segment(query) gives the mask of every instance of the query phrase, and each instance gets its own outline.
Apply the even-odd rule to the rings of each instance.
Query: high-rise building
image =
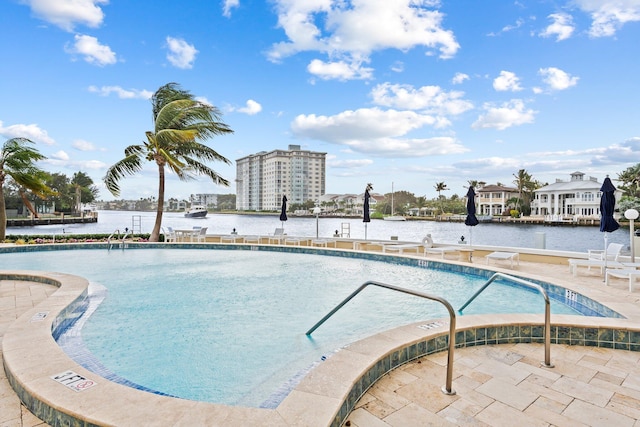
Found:
[[[280,209],[283,194],[287,197],[289,203],[303,203],[309,200],[317,200],[325,194],[326,160],[326,153],[301,150],[299,145],[289,145],[288,150],[276,150],[254,154],[236,160],[236,210],[276,211]]]

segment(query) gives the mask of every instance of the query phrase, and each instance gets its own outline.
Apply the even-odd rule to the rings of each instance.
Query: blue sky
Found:
[[[207,143],[234,163],[212,165],[233,184],[229,189],[202,179],[184,183],[169,175],[166,195],[185,198],[194,193],[235,193],[235,159],[296,144],[305,149],[327,153],[327,193],[362,193],[370,181],[375,191],[406,190],[428,198],[436,197],[435,183],[446,182],[451,194],[465,195],[469,179],[511,185],[518,169],[525,169],[542,183],[569,178],[570,172],[579,171],[602,180],[640,162],[640,58],[640,0],[481,1],[473,0],[205,0],[137,2],[117,0],[7,0],[0,2],[1,47],[4,59],[0,68],[0,143],[11,137],[30,137],[48,159],[40,165],[48,171],[70,175],[79,170],[89,174],[101,188],[100,199],[114,199],[101,183],[106,169],[122,157],[125,146],[142,142],[152,125],[150,95],[166,82],[177,82],[195,95],[219,108],[234,134],[214,138]],[[141,174],[123,180],[121,198],[134,199],[157,195],[157,169],[149,163]]]

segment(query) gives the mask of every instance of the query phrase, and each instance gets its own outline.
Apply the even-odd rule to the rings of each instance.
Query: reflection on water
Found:
[[[536,233],[544,233],[546,249],[585,252],[590,249],[602,249],[604,245],[604,233],[600,232],[598,226],[555,226],[533,225],[480,224],[475,227],[468,227],[461,223],[447,223],[428,221],[414,221],[394,222],[378,220],[372,220],[367,226],[367,240],[387,240],[396,235],[400,241],[421,241],[426,234],[430,233],[436,243],[457,243],[463,235],[466,241],[476,245],[485,245],[536,248]],[[286,234],[293,236],[316,237],[316,226],[319,237],[331,237],[336,230],[340,230],[343,223],[349,224],[351,239],[365,239],[365,225],[360,218],[318,218],[309,218],[289,217],[288,221],[282,223],[278,216],[221,214],[209,214],[205,219],[187,218],[181,213],[163,213],[163,227],[188,228],[196,225],[208,227],[208,234],[230,234],[234,228],[240,235],[272,235],[276,227],[284,227]],[[99,211],[98,223],[25,227],[10,227],[6,234],[59,234],[110,233],[117,229],[132,228],[133,216],[140,216],[141,233],[150,233],[155,221],[155,212],[111,211]],[[608,235],[608,241],[629,245],[629,229],[622,228]]]

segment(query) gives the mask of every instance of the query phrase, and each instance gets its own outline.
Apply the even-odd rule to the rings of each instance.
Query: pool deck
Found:
[[[543,345],[519,343],[456,348],[453,384],[456,395],[446,395],[440,391],[445,379],[447,352],[431,354],[405,364],[385,375],[364,394],[343,425],[362,427],[454,425],[499,426],[640,426],[640,352],[555,344],[551,346],[551,358],[554,368],[540,367],[544,352]],[[259,409],[244,410],[216,405],[214,410],[203,410],[200,403],[180,400],[192,416],[176,420],[168,414],[162,425],[223,425],[326,426],[333,420],[324,418],[323,408],[328,398],[309,391],[312,387],[305,379],[292,393],[296,399],[286,399],[280,407],[264,416]],[[577,277],[569,273],[568,266],[523,261],[512,269],[492,266],[497,271],[533,278],[546,279],[596,300],[625,315],[627,319],[588,319],[590,323],[640,328],[640,287],[630,293],[628,280],[615,279],[606,287],[598,269],[580,271]],[[0,280],[0,340],[20,316],[33,311],[38,304],[51,301],[50,296],[58,290],[55,286],[20,280]],[[21,403],[2,370],[0,374],[0,427],[47,425],[28,411]],[[130,417],[130,407],[115,407],[105,400],[102,409],[114,425],[137,425]],[[315,371],[315,387],[328,388],[343,380],[343,373],[333,365],[334,378],[323,369]],[[158,411],[165,398],[137,391],[136,397],[144,396],[144,401],[135,401],[132,405],[148,405],[148,412]],[[35,377],[29,384],[30,389],[49,388],[56,393],[67,392],[62,385]],[[57,356],[51,356],[49,375],[66,369]],[[330,359],[364,354],[361,348],[354,348]],[[13,339],[2,347],[12,349],[25,344]],[[564,322],[573,316],[552,316],[551,323]],[[390,338],[384,332],[363,343]],[[408,335],[410,330],[398,328],[393,334]],[[351,364],[348,358],[339,366],[346,370]],[[22,361],[11,358],[8,362],[19,367]],[[464,325],[465,318],[486,316],[462,316],[458,323]],[[483,260],[474,260],[476,265],[486,267]],[[492,316],[498,323],[505,316]],[[98,387],[108,388],[103,379]],[[71,393],[68,401],[80,395]],[[82,414],[84,403],[76,409]],[[108,395],[94,398],[109,399]],[[95,418],[105,414],[91,414]]]

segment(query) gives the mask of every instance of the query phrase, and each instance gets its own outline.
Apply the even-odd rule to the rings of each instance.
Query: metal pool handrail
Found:
[[[545,301],[545,320],[544,331],[545,359],[542,363],[545,367],[552,368],[555,366],[550,362],[550,301],[546,290],[541,286],[531,282],[509,275],[501,273],[494,273],[489,279],[458,311],[461,315],[464,309],[481,293],[492,283],[498,278],[502,278],[516,282],[522,285],[539,291],[542,295]]]
[[[107,238],[108,251],[109,250],[112,248],[111,240],[113,236],[117,233],[119,239],[120,235],[120,231],[121,230],[117,229]],[[125,232],[122,238],[122,247],[123,251],[125,247],[125,241],[128,235],[128,232]]]
[[[449,313],[450,320],[448,354],[447,364],[446,383],[442,388],[442,392],[448,395],[455,395],[456,393],[452,388],[452,378],[454,357],[455,341],[456,315],[454,309],[448,301],[440,297],[379,282],[371,281],[367,281],[341,302],[310,329],[306,333],[307,336],[311,335],[315,330],[349,301],[353,298],[365,288],[370,285],[377,286],[432,300],[443,304]]]

